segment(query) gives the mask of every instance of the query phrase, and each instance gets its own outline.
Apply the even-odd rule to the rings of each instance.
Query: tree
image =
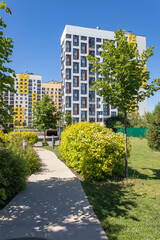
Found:
[[[44,142],[46,138],[46,130],[50,128],[56,128],[57,121],[60,119],[61,114],[59,112],[55,112],[57,111],[57,107],[56,109],[54,102],[52,102],[52,100],[48,95],[44,95],[42,99],[42,100],[38,101],[40,102],[35,103],[33,111],[33,126],[38,128],[39,131],[44,131]]]
[[[156,106],[154,111],[152,112],[154,113],[147,113],[147,118],[149,125],[149,130],[147,132],[147,138],[149,147],[154,150],[160,151],[160,104],[159,102],[157,106]]]
[[[68,111],[65,115],[65,121],[67,126],[72,124],[73,122],[73,120],[69,112]]]
[[[6,104],[5,104],[4,100],[3,93],[8,93],[8,91],[12,92],[16,92],[15,91],[13,88],[14,84],[14,79],[8,74],[13,74],[15,77],[14,72],[11,68],[5,66],[12,61],[8,58],[12,55],[13,43],[11,38],[5,37],[3,32],[6,27],[6,25],[3,21],[1,16],[0,18],[0,126],[1,124],[4,128],[8,128],[6,126],[7,121],[8,123],[12,121],[12,118],[8,111],[11,111],[11,107]],[[5,9],[5,11],[11,15],[11,12],[6,3],[2,1],[1,3],[0,1],[0,8],[1,10]]]
[[[155,80],[152,81],[151,85],[146,84],[149,79],[150,72],[146,68],[146,63],[149,57],[153,55],[153,47],[150,47],[146,50],[140,55],[134,43],[129,43],[126,34],[127,33],[123,30],[120,29],[115,32],[115,36],[114,36],[117,47],[116,47],[114,42],[107,40],[105,42],[101,47],[101,56],[103,59],[103,61],[98,61],[96,57],[88,56],[88,59],[93,65],[92,71],[97,73],[98,77],[97,81],[94,85],[92,89],[98,91],[99,95],[105,97],[105,102],[119,108],[124,114],[125,138],[125,175],[128,179],[128,171],[127,148],[127,112],[134,111],[137,106],[137,102],[143,101],[146,97],[150,97],[150,95],[154,95],[154,91],[157,91],[159,88],[155,86]],[[142,85],[144,90],[140,90]]]

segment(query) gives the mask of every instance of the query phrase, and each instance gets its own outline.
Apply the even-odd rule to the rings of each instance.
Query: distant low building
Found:
[[[51,97],[55,104],[55,107],[56,105],[58,111],[61,111],[62,109],[62,90],[61,83],[56,81],[52,81],[50,82],[42,83],[42,97],[46,94]]]

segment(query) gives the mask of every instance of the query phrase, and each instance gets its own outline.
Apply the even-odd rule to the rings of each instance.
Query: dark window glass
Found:
[[[73,66],[73,73],[79,73],[79,63],[75,63],[74,61]]]
[[[66,82],[66,93],[70,93],[70,83],[68,82]]]
[[[95,38],[90,37],[89,40],[89,46],[90,48],[94,48],[95,46]]]
[[[83,57],[82,55],[81,60],[81,67],[86,67],[86,57]]]
[[[73,35],[73,46],[79,46],[79,36],[77,35]]]
[[[84,54],[86,53],[86,49],[85,45],[87,45],[85,43],[81,43],[81,53]]]
[[[78,87],[79,86],[78,81],[78,76],[73,76],[73,87]]]
[[[73,104],[73,115],[77,115],[78,113],[78,104]]]
[[[87,121],[87,112],[85,111],[81,111],[81,119],[82,123],[83,121]]]
[[[81,86],[81,94],[87,94],[87,84],[82,83]]]
[[[70,52],[71,50],[71,42],[70,41],[66,41],[66,52]]]
[[[70,96],[66,96],[66,107],[69,108],[71,107],[71,97]]]
[[[66,71],[66,78],[67,80],[71,79],[71,69],[67,68]]]
[[[81,36],[81,40],[87,40],[87,37],[85,36]]]
[[[78,53],[78,49],[75,49],[74,47],[73,52],[73,59],[75,60],[79,59]]]
[[[73,90],[73,101],[78,101],[79,99],[79,90]]]

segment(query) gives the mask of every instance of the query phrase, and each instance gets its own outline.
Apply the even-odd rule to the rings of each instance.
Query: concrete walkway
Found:
[[[40,148],[35,148],[40,157],[42,162],[42,166],[39,172],[29,177],[26,190],[18,194],[4,209],[0,211],[0,240],[19,239],[47,240],[100,240],[104,239],[107,240],[105,233],[96,217],[96,216],[91,207],[79,181],[71,171],[56,157],[54,153]]]

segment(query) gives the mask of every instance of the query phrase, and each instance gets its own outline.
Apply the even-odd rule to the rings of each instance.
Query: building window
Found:
[[[116,116],[117,115],[115,111],[112,111],[111,113],[111,117],[114,116]]]
[[[87,112],[85,111],[81,111],[81,119],[82,123],[83,121],[87,121]]]
[[[83,81],[87,80],[87,70],[81,70],[81,80]]]
[[[66,96],[66,107],[69,108],[71,107],[71,97],[70,96]]]
[[[66,65],[69,66],[71,65],[71,55],[66,55]]]
[[[86,108],[86,97],[81,97],[81,108]]]
[[[82,83],[81,86],[81,94],[87,94],[87,84]]]
[[[101,47],[101,45],[96,45],[96,55],[100,55],[100,50],[99,50]]]
[[[66,82],[66,93],[70,93],[70,83],[68,82]]]
[[[89,87],[92,87],[94,85],[95,79],[94,77],[89,77]]]
[[[81,57],[81,67],[86,67],[87,61],[86,62],[86,57],[82,56]]]
[[[79,122],[79,118],[73,118],[73,122],[75,123]]]
[[[73,58],[74,60],[78,60],[79,58],[79,49],[77,49],[73,48]]]
[[[79,90],[73,90],[73,101],[79,101]]]
[[[71,34],[66,34],[66,38],[71,38]]]
[[[81,52],[82,54],[86,54],[87,52],[87,44],[85,43],[81,43]]]
[[[66,71],[66,79],[69,80],[71,79],[71,69],[67,68]]]
[[[96,38],[96,42],[101,42],[102,41],[101,38]]]
[[[66,52],[71,52],[71,42],[70,41],[66,41]]]
[[[81,36],[81,40],[87,40],[87,37],[85,36]]]
[[[73,46],[79,46],[79,36],[77,35],[73,35]]]
[[[95,115],[95,104],[89,104],[89,115]]]
[[[108,116],[109,114],[109,108],[105,103],[103,106],[103,114],[104,116]]]
[[[95,102],[95,91],[89,91],[89,101],[91,102]]]
[[[79,77],[77,76],[73,76],[73,87],[79,87]]]
[[[95,51],[91,50],[89,50],[89,55],[93,56],[94,58],[95,56]]]
[[[79,110],[78,107],[79,104],[73,104],[73,115],[75,115],[79,114],[78,111]]]
[[[73,65],[73,73],[79,73],[79,63],[74,62]]]
[[[89,74],[93,75],[94,73],[92,72],[93,66],[93,64],[89,64]]]
[[[91,48],[95,48],[95,38],[89,37],[89,47]]]
[[[100,98],[97,98],[97,108],[100,108],[101,106],[100,102]]]

